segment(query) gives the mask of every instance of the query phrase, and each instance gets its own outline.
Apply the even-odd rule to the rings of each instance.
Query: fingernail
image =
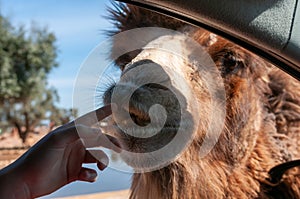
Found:
[[[97,173],[96,172],[86,171],[85,174],[87,179],[93,181],[95,181],[97,177]]]
[[[100,162],[98,163],[98,167],[102,172],[107,166],[103,164]]]
[[[105,166],[106,169],[107,165],[108,167],[109,161],[107,157],[101,157],[99,161]]]
[[[98,163],[98,167],[102,172],[108,165],[108,160],[106,159],[101,158]]]

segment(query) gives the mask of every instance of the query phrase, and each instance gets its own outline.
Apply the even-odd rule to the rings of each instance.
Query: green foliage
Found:
[[[47,86],[47,77],[49,73],[53,68],[58,66],[56,61],[57,51],[55,44],[56,39],[54,34],[48,32],[47,29],[41,29],[36,27],[32,27],[30,32],[26,32],[23,27],[14,28],[5,17],[0,16],[0,110],[2,114],[0,117],[0,123],[6,123],[17,128],[21,137],[24,142],[29,131],[30,131],[43,120],[48,119],[55,119],[58,125],[62,121],[56,118],[71,118],[67,110],[58,109],[54,104],[59,100],[56,90]]]
[[[1,81],[0,99],[2,100],[10,98],[20,99],[25,98],[30,94],[37,95],[41,88],[36,85],[41,84],[45,84],[46,77],[53,67],[58,65],[55,61],[56,56],[55,37],[52,33],[48,33],[47,30],[35,28],[32,29],[29,35],[26,35],[24,28],[15,29],[10,25],[6,19],[0,16],[0,69],[0,83]]]

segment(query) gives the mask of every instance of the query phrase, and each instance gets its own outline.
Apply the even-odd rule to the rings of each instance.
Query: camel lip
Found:
[[[160,148],[162,147],[170,141],[172,140],[172,139],[176,134],[178,130],[178,128],[171,126],[165,126],[159,131],[158,131],[153,135],[146,138],[142,137],[139,137],[139,135],[132,135],[129,133],[120,129],[118,125],[116,124],[115,123],[114,127],[116,130],[116,135],[120,141],[121,144],[121,148],[127,151],[139,153],[150,152],[151,148],[155,147],[156,146]]]
[[[176,135],[179,129],[178,125],[166,121],[164,125],[161,128],[160,124],[156,124],[152,125],[151,120],[148,113],[142,110],[141,109],[142,105],[138,103],[134,103],[134,106],[127,107],[130,117],[126,120],[122,120],[120,124],[112,117],[112,121],[111,125],[114,127],[111,129],[114,129],[112,133],[120,140],[122,149],[129,152],[140,153],[150,152],[158,149],[163,147],[165,145],[171,140],[172,140],[172,136]],[[131,120],[133,122],[138,126],[131,125],[127,120]],[[138,127],[139,125],[141,128],[145,127],[143,130]],[[151,123],[151,127],[147,125]],[[119,107],[124,110],[124,107]],[[173,121],[172,119],[168,121]]]
[[[160,133],[161,131],[166,132],[166,131],[171,132],[175,132],[175,131],[177,132],[178,131],[178,127],[175,127],[171,125],[166,125],[158,132],[156,133]],[[114,127],[117,129],[117,133],[120,135],[124,135],[128,136],[129,134],[124,131],[120,128],[119,127],[117,124],[114,124]],[[140,138],[141,139],[148,139],[146,138]],[[135,137],[135,136],[130,135],[130,136]],[[139,138],[137,135],[137,137],[135,138]]]
[[[129,106],[129,110],[128,112],[130,116],[131,117],[126,119],[131,120],[136,124],[141,127],[145,127],[152,122],[150,117],[148,113],[136,107],[140,107],[142,106],[138,103],[136,103],[135,106]],[[161,131],[165,132],[166,131],[170,132],[172,131],[173,132],[178,130],[178,125],[174,124],[171,123],[166,121],[164,125],[161,129]],[[128,134],[121,129],[120,129],[118,124],[113,118],[113,125],[118,128],[117,133],[120,135],[124,134],[122,135]],[[123,123],[121,126],[131,129],[136,128],[136,126],[130,126],[126,124],[127,122],[128,121],[124,120],[121,122]],[[154,128],[156,127],[160,128],[160,124],[157,124],[157,127],[154,123]],[[127,111],[124,107],[123,109],[126,111]]]

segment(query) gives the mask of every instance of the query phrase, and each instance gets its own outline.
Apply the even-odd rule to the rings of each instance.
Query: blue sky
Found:
[[[57,60],[59,64],[59,67],[53,70],[49,77],[49,83],[57,89],[60,97],[60,101],[58,105],[65,108],[72,108],[72,101],[73,85],[78,71],[81,65],[92,49],[93,49],[100,43],[106,39],[106,35],[102,32],[113,27],[105,17],[107,14],[106,8],[110,5],[110,0],[91,0],[87,1],[81,0],[18,0],[0,0],[0,12],[5,16],[9,18],[13,25],[23,25],[28,29],[33,22],[41,27],[47,27],[49,31],[54,33],[57,38],[56,44],[59,50]]]

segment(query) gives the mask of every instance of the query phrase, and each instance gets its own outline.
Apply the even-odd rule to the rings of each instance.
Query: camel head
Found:
[[[104,104],[113,104],[113,113],[109,120],[114,127],[113,134],[121,139],[123,151],[121,155],[125,162],[136,170],[131,187],[131,198],[267,198],[270,194],[268,186],[265,181],[268,177],[268,171],[277,164],[299,157],[299,147],[295,144],[298,139],[300,110],[299,105],[299,83],[254,54],[210,32],[149,11],[121,4],[111,11],[117,30],[112,33],[119,33],[113,40],[111,57],[122,71],[120,81],[108,88],[104,95]],[[288,187],[289,178],[277,187]],[[296,187],[290,186],[293,194],[298,193]]]
[[[248,157],[256,142],[257,134],[261,129],[263,106],[262,92],[268,92],[263,85],[267,84],[266,73],[269,66],[250,53],[214,35],[203,30],[189,28],[186,34],[155,28],[138,29],[138,35],[131,36],[136,33],[129,32],[121,33],[120,40],[114,39],[115,49],[119,46],[125,47],[124,40],[128,42],[127,45],[142,40],[142,49],[135,49],[126,54],[128,63],[120,64],[122,72],[120,80],[116,85],[112,85],[105,93],[104,100],[105,104],[113,103],[117,105],[112,118],[116,130],[115,135],[121,138],[124,150],[129,152],[123,155],[124,160],[132,167],[142,169],[159,168],[168,164],[178,158],[190,145],[198,146],[194,148],[201,158],[210,152],[213,158],[226,161],[234,164]],[[160,36],[156,33],[160,31],[164,32]],[[154,36],[149,36],[154,29]]]

